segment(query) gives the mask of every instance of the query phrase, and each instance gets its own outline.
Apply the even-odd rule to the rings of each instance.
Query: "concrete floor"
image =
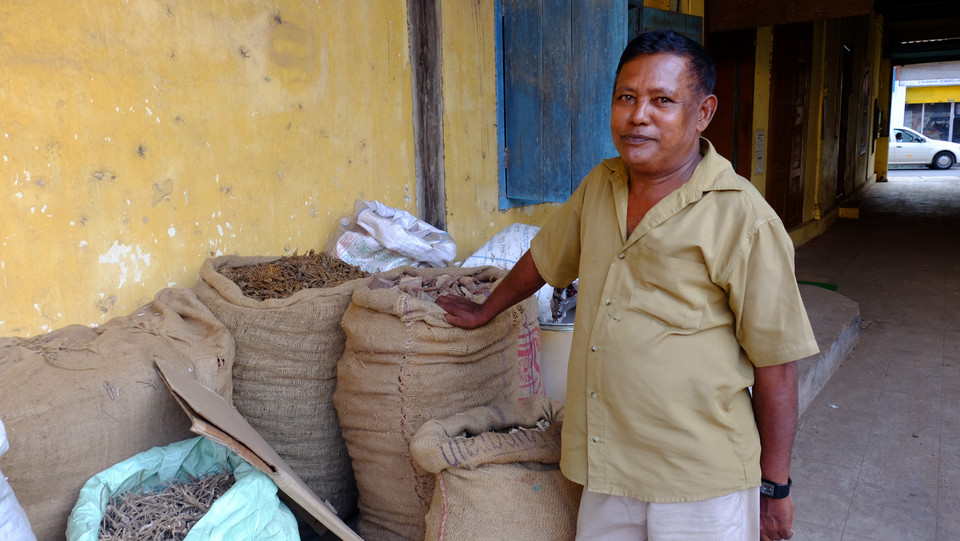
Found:
[[[857,303],[863,324],[860,340],[801,416],[793,456],[792,472],[795,507],[795,540],[960,541],[960,170],[937,172],[917,169],[890,171],[888,182],[876,184],[863,196],[858,219],[840,219],[824,235],[797,249],[797,278],[838,285],[837,292]]]

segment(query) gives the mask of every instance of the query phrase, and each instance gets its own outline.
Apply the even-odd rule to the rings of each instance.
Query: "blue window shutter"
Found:
[[[517,202],[542,202],[554,188],[547,180],[562,164],[556,153],[563,148],[554,145],[565,141],[567,161],[569,158],[569,94],[564,85],[570,85],[555,73],[557,67],[569,62],[569,10],[556,9],[563,1],[537,0],[505,0],[503,37],[504,49],[504,100],[506,160],[506,197]]]
[[[576,52],[572,49],[571,34],[570,0],[543,0],[542,32],[544,36],[541,63],[543,85],[540,90],[541,108],[541,185],[539,201],[564,201],[570,196],[566,181],[569,177],[571,164],[571,121],[576,84],[574,67]]]
[[[627,21],[627,0],[502,0],[502,17],[502,131],[501,209],[526,203],[561,202],[566,200],[586,173],[602,159],[616,154],[609,132],[609,113],[614,74],[619,55],[626,43]]]
[[[572,106],[574,113],[572,167],[567,196],[575,190],[584,176],[603,159],[618,155],[610,132],[610,115],[615,75],[620,56],[627,43],[627,0],[582,0],[573,2],[573,19],[577,21],[574,39],[574,50],[578,51],[575,60],[575,77],[578,81],[576,98]]]

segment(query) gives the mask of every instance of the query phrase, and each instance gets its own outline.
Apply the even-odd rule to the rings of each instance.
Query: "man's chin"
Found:
[[[655,169],[657,162],[664,160],[658,158],[654,152],[652,147],[648,147],[650,150],[629,149],[625,152],[621,152],[621,157],[630,169],[639,172]]]

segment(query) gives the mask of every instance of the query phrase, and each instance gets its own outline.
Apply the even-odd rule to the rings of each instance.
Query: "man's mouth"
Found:
[[[653,138],[640,134],[623,134],[621,137],[626,143],[631,144],[641,144],[647,142],[653,141]]]

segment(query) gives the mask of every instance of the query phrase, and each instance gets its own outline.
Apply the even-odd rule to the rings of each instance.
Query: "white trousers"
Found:
[[[576,541],[759,541],[759,488],[751,488],[728,495],[703,501],[676,503],[648,503],[625,497],[607,495],[583,490],[578,518]]]

